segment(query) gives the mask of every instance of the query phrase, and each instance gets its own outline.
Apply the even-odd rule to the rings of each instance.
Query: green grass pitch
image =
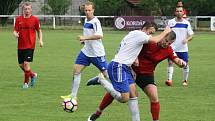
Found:
[[[39,49],[38,44],[35,52],[34,61],[31,65],[32,69],[39,74],[38,80],[35,87],[25,90],[21,88],[23,80],[23,74],[17,64],[17,57],[16,53],[17,41],[12,35],[12,30],[0,30],[0,97],[0,121],[82,121],[86,121],[89,115],[93,113],[96,109],[105,92],[105,91],[101,86],[89,87],[85,86],[86,80],[98,74],[98,70],[93,66],[86,68],[82,74],[82,79],[78,94],[78,102],[79,104],[78,111],[74,113],[70,113],[64,112],[61,106],[61,101],[60,96],[65,95],[70,93],[72,74],[72,70],[75,59],[81,48],[81,46],[77,40],[77,36],[82,34],[82,31],[76,30],[43,30],[43,38],[45,46]],[[161,105],[160,118],[161,121],[215,121],[215,80],[214,76],[215,70],[215,46],[215,34],[211,32],[196,32],[193,40],[189,44],[189,59],[190,69],[189,86],[184,88],[181,84],[182,76],[182,70],[176,67],[174,72],[174,83],[172,87],[168,87],[163,84],[166,78],[166,70],[167,60],[158,65],[156,72],[156,77]],[[104,113],[97,121],[131,121],[131,115],[128,109],[127,103],[121,104],[115,101],[104,111]],[[106,50],[108,62],[113,58],[121,39],[128,32],[118,31],[104,31],[104,43]],[[144,93],[138,88],[139,96],[139,102],[141,121],[150,121],[151,117],[148,100]]]

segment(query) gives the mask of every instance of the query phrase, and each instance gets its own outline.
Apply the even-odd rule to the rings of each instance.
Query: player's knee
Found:
[[[81,74],[81,69],[74,68],[73,73],[74,75],[78,75]]]
[[[128,99],[124,99],[120,100],[121,103],[125,103],[128,102],[129,98]]]
[[[29,62],[25,61],[23,64],[23,67],[25,71],[29,70],[30,68]]]
[[[121,103],[125,103],[129,101],[129,95],[122,95],[122,97],[120,101]]]
[[[160,99],[156,96],[152,96],[151,98],[150,96],[150,102],[158,102],[159,100]]]

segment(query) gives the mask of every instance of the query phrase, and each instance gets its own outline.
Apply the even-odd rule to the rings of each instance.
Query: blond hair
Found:
[[[24,6],[31,6],[32,9],[32,6],[30,2],[26,2],[22,4],[22,8],[23,10]]]
[[[88,1],[83,5],[87,6],[92,5],[92,8],[95,9],[95,6],[93,2]]]

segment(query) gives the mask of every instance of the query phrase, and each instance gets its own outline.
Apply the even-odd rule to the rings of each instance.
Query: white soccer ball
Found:
[[[67,98],[65,99],[64,99],[62,104],[63,108],[66,112],[73,112],[77,110],[78,108],[78,104],[76,99],[72,98]]]

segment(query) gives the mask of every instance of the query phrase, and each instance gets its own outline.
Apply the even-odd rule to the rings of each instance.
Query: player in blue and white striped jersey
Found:
[[[194,33],[191,27],[190,23],[187,19],[183,18],[183,7],[176,7],[176,9],[175,13],[176,17],[170,20],[169,20],[168,24],[171,28],[176,34],[176,38],[175,42],[171,44],[171,45],[173,49],[176,53],[179,58],[184,60],[187,64],[187,66],[183,68],[183,79],[182,83],[184,86],[188,85],[188,77],[189,73],[188,56],[188,42],[192,40]],[[172,84],[173,67],[173,63],[172,61],[168,61],[168,65],[167,72],[168,79],[166,80],[166,84],[169,86],[173,85]]]
[[[150,43],[156,43],[163,39],[171,30],[169,27],[166,27],[164,31],[160,34],[156,36],[151,36],[151,34],[155,32],[157,27],[155,23],[153,22],[145,22],[141,29],[142,30],[135,30],[128,33],[122,40],[118,51],[113,60],[109,63],[108,68],[108,72],[109,78],[107,78],[103,77],[103,73],[99,75],[98,79],[90,79],[87,84],[88,86],[90,85],[94,85],[99,83],[105,88],[107,92],[103,99],[103,100],[96,112],[90,116],[89,115],[88,121],[95,121],[101,114],[104,109],[115,99],[120,102],[122,103],[129,102],[129,108],[132,113],[132,121],[140,121],[138,102],[136,95],[136,87],[134,81],[134,79],[132,73],[131,66],[137,58],[143,46],[143,44]],[[108,81],[107,80],[111,80],[111,83]]]
[[[83,28],[83,35],[79,36],[79,39],[80,43],[84,45],[75,62],[73,74],[73,79],[72,83],[71,94],[70,94],[66,96],[62,96],[60,97],[64,99],[67,98],[73,98],[77,99],[77,94],[81,79],[81,73],[84,69],[85,67],[90,65],[91,63],[97,67],[106,78],[107,76],[107,63],[105,55],[105,51],[104,47],[102,43],[103,34],[101,24],[97,17],[94,16],[94,12],[95,8],[93,3],[91,2],[86,2],[84,6],[84,12],[85,10],[86,17]]]

